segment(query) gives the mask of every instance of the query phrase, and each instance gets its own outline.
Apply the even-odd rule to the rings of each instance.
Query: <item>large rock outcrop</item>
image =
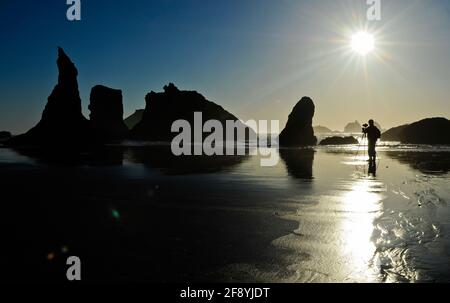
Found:
[[[400,134],[410,125],[406,124],[408,125],[404,125],[392,128],[388,130],[382,134],[381,139],[383,141],[393,141],[400,142],[401,140]]]
[[[311,98],[307,97],[303,97],[296,105],[293,110],[289,116],[286,126],[279,136],[279,142],[280,146],[285,147],[293,147],[312,146],[317,144],[317,139],[314,135],[314,131],[312,125],[312,121],[314,116],[315,110],[315,106]]]
[[[124,120],[125,125],[131,130],[132,129],[141,121],[145,110],[143,109],[138,109],[131,115]]]
[[[319,145],[323,146],[330,145],[345,145],[358,144],[359,142],[357,139],[351,136],[347,137],[330,137],[325,139],[321,141]]]
[[[445,145],[450,144],[450,121],[445,118],[429,118],[431,119],[426,119],[410,124],[391,129],[382,135],[382,140],[389,141],[398,141],[405,144],[427,144],[434,145],[443,144]]]
[[[96,137],[101,141],[118,140],[124,139],[128,133],[128,129],[123,121],[123,112],[122,91],[120,90],[114,89],[99,85],[97,85],[91,89],[89,110],[91,111],[90,118],[91,124],[95,132]]]
[[[78,72],[74,64],[65,53],[62,48],[58,48],[58,55],[57,64],[59,72],[58,83],[49,97],[40,121],[36,126],[23,135],[17,136],[6,142],[7,145],[14,146],[43,146],[54,145],[52,146],[77,145],[84,144],[92,141],[90,124],[88,120],[83,116],[81,108],[81,100],[79,94],[77,79]]]
[[[209,120],[217,120],[221,122],[224,132],[226,128],[226,121],[234,121],[242,127],[246,129],[247,135],[251,132],[256,137],[254,131],[244,125],[238,118],[227,111],[220,106],[208,100],[196,91],[181,91],[172,83],[164,87],[164,92],[157,93],[152,91],[146,97],[146,107],[142,119],[130,132],[130,139],[142,141],[163,142],[171,142],[177,134],[172,132],[171,129],[173,122],[179,120],[185,120],[189,122],[193,131],[194,125],[194,112],[201,112],[203,123]]]

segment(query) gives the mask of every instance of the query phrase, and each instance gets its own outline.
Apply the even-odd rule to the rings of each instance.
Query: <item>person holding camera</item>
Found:
[[[368,149],[369,161],[374,162],[376,161],[376,145],[377,141],[381,138],[381,132],[375,125],[374,120],[370,119],[369,124],[364,124],[363,127],[362,132],[367,136],[368,142]]]

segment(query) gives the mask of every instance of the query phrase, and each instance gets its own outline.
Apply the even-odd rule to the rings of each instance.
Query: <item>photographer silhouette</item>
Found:
[[[369,161],[371,162],[375,162],[376,160],[376,145],[377,141],[381,138],[381,132],[375,125],[374,120],[370,119],[372,120],[369,120],[369,125],[364,123],[362,131],[366,136],[367,134],[368,144],[368,149]]]

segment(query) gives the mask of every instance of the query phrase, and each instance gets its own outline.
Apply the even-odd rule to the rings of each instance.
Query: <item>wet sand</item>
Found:
[[[279,164],[275,167],[261,168],[258,156],[216,158],[174,159],[171,155],[153,147],[111,147],[94,154],[88,153],[66,156],[61,154],[49,155],[35,152],[0,149],[0,177],[3,217],[1,222],[3,280],[29,280],[38,277],[42,281],[64,281],[67,255],[76,255],[82,259],[83,281],[211,282],[216,281],[261,282],[381,282],[450,281],[449,198],[450,151],[442,150],[385,148],[380,154],[377,176],[368,176],[365,159],[355,156],[354,148],[318,148],[314,150],[282,150]]]

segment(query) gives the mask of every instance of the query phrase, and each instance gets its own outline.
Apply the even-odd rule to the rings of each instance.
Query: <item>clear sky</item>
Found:
[[[82,21],[70,22],[66,20],[67,0],[0,0],[0,130],[9,130],[15,133],[26,131],[36,123],[57,80],[56,60],[57,46],[63,47],[78,67],[80,90],[86,117],[91,86],[102,84],[123,90],[126,115],[145,106],[144,97],[151,90],[160,91],[165,83],[173,82],[181,89],[196,90],[243,119],[280,119],[283,128],[289,113],[297,101],[304,95],[312,97],[316,105],[315,125],[323,125],[340,130],[350,121],[374,118],[386,128],[432,116],[450,116],[450,0],[382,0],[382,21],[366,22],[366,0],[235,0],[206,1],[202,0],[82,0]],[[350,44],[351,36],[361,30],[366,30],[375,36],[375,51],[363,57],[352,52]]]

